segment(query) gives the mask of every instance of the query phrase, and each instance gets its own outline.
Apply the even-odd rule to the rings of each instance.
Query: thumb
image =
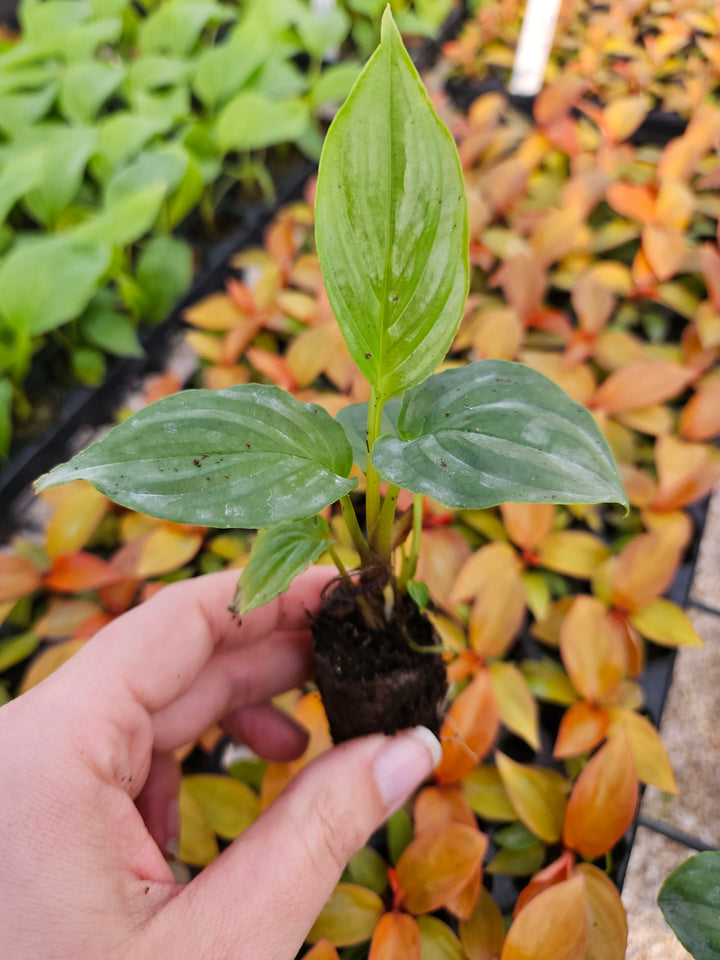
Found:
[[[419,727],[390,738],[374,736],[348,742],[326,752],[305,768],[262,816],[216,860],[162,909],[156,920],[166,929],[161,943],[167,948],[169,938],[177,939],[185,956],[202,956],[204,960],[230,957],[246,960],[293,960],[351,856],[428,775],[441,757],[440,743],[427,728]]]

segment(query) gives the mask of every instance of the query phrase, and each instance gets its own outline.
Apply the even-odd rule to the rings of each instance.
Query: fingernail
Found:
[[[169,840],[168,840],[165,846],[165,852],[169,855],[174,858],[178,858],[179,848],[179,837],[173,837]]]
[[[376,781],[382,797],[389,811],[394,809],[426,778],[441,759],[442,749],[438,740],[428,728],[419,726],[394,738],[381,748],[374,760],[373,768]]]

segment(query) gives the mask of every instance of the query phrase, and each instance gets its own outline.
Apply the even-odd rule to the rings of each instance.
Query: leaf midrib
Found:
[[[394,219],[394,186],[392,177],[393,163],[393,142],[392,135],[393,125],[392,66],[392,58],[390,50],[385,54],[387,66],[388,109],[387,113],[388,141],[389,146],[388,153],[386,174],[390,193],[387,213],[386,228],[387,243],[383,281],[380,304],[380,323],[379,354],[377,366],[378,374],[378,392],[383,400],[385,395],[384,382],[383,361],[388,308],[388,291],[392,266],[392,252],[395,238]]]

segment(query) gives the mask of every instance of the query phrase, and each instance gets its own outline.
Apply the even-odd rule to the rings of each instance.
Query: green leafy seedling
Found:
[[[336,739],[423,723],[438,731],[445,697],[445,673],[435,633],[420,609],[428,595],[414,580],[420,546],[423,495],[451,508],[485,508],[507,501],[572,503],[627,502],[612,456],[590,413],[542,375],[517,363],[489,360],[437,372],[458,330],[468,290],[468,220],[463,178],[454,142],[434,111],[388,11],[384,15],[381,41],[327,134],[320,165],[316,205],[317,246],[329,299],[352,357],[370,385],[370,402],[345,408],[336,420],[318,405],[301,403],[275,386],[250,384],[220,391],[188,391],[154,403],[111,430],[107,436],[38,480],[37,490],[83,477],[121,505],[178,522],[228,528],[261,528],[235,600],[241,615],[281,594],[305,567],[329,551],[341,573],[314,624],[318,680]],[[319,511],[338,501],[361,563],[357,571],[346,571]],[[355,513],[353,460],[366,476],[364,513]],[[416,495],[409,515],[396,517],[400,489]],[[341,652],[327,647],[336,642],[346,645]]]

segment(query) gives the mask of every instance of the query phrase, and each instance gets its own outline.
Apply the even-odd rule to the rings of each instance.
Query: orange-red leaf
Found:
[[[94,554],[79,551],[74,553],[59,555],[54,558],[51,568],[44,578],[44,583],[47,588],[60,592],[77,592],[98,589],[121,580],[121,573],[110,564]]]
[[[304,960],[339,960],[338,952],[328,940],[324,939],[317,942],[305,955]]]
[[[537,873],[518,896],[512,915],[516,917],[527,904],[544,890],[570,879],[573,869],[575,858],[571,851],[565,850],[558,859]]]
[[[593,399],[593,406],[611,415],[664,402],[682,392],[695,377],[695,373],[669,361],[652,360],[633,363],[611,374],[597,390]]]
[[[490,750],[495,740],[499,725],[499,715],[490,670],[482,669],[454,701],[444,722],[441,732],[443,756],[434,773],[435,779],[442,784],[456,783],[472,770]]]
[[[563,831],[563,841],[565,845],[577,851],[584,857],[591,860],[604,855],[617,843],[632,823],[638,800],[638,782],[636,766],[628,738],[620,728],[590,760],[578,778],[568,802]]]
[[[609,205],[623,216],[639,221],[644,224],[651,223],[655,216],[655,196],[651,189],[645,186],[631,184],[623,182],[616,182],[609,187],[606,195]]]
[[[493,542],[477,552],[483,556],[476,562],[474,569],[479,575],[477,591],[470,618],[469,631],[469,642],[473,650],[485,657],[499,657],[511,644],[521,626],[525,613],[525,588],[522,578],[522,566],[516,554],[508,544]]]
[[[690,248],[684,234],[681,230],[671,229],[653,225],[649,225],[644,228],[642,236],[642,248],[649,263],[657,279],[662,282],[670,279],[680,271]]]
[[[533,550],[540,545],[551,530],[555,516],[556,509],[553,504],[535,504],[505,503],[500,506],[503,521],[509,538],[519,547],[524,550]]]
[[[424,833],[414,839],[405,850],[397,864],[397,873],[404,904],[411,913],[418,914],[428,913],[444,905],[447,900],[459,893],[479,868],[487,847],[487,838],[476,829],[457,823],[452,823]]]
[[[560,836],[566,805],[566,784],[563,778],[553,770],[521,764],[497,751],[496,756],[497,767],[511,802],[518,816],[535,835],[547,843],[556,843]]]
[[[554,758],[562,759],[577,756],[588,752],[598,745],[605,737],[610,727],[610,716],[607,710],[588,701],[582,700],[568,708],[561,721],[553,753]]]
[[[584,698],[594,701],[602,701],[611,697],[617,692],[625,670],[624,645],[608,617],[602,602],[593,597],[580,595],[575,599],[562,624],[560,638],[560,650],[563,663],[573,685]]]
[[[606,874],[592,864],[583,863],[576,866],[574,873],[583,877],[585,882],[586,904],[588,916],[588,933],[587,950],[584,960],[624,960],[627,946],[628,928],[625,910],[616,887]]]
[[[454,786],[446,787],[430,786],[420,792],[415,802],[414,815],[415,835],[440,827],[452,822],[461,823],[471,827],[477,827],[476,820],[472,810],[460,788]]]
[[[652,785],[665,792],[673,794],[678,792],[671,764],[666,750],[657,731],[646,717],[625,708],[612,708],[609,712],[614,723],[622,727],[626,734],[635,760],[639,779],[646,784]]]
[[[587,942],[588,924],[584,878],[575,876],[540,893],[518,914],[509,930],[499,960],[584,960]]]
[[[690,400],[685,407],[680,417],[679,428],[681,435],[688,440],[699,441],[711,439],[720,433],[720,380],[711,383],[699,390]]]
[[[658,491],[652,506],[658,510],[670,510],[687,505],[707,495],[720,479],[720,456],[708,445],[688,443],[671,436],[658,438],[655,448],[655,460],[659,478]]]
[[[382,917],[373,935],[369,953],[368,960],[397,960],[401,958],[409,960],[421,960],[420,939],[420,931],[414,918],[407,914],[399,913],[388,913]]]
[[[614,311],[616,300],[612,291],[591,273],[586,273],[578,281],[572,290],[571,301],[582,330],[588,333],[597,334],[606,324]]]
[[[13,601],[33,592],[40,586],[42,578],[39,570],[29,558],[11,553],[2,553],[0,557],[0,602]]]
[[[619,554],[613,566],[611,581],[611,602],[622,609],[632,611],[643,609],[664,592],[672,581],[682,556],[674,538],[664,537],[658,530],[635,537]]]

